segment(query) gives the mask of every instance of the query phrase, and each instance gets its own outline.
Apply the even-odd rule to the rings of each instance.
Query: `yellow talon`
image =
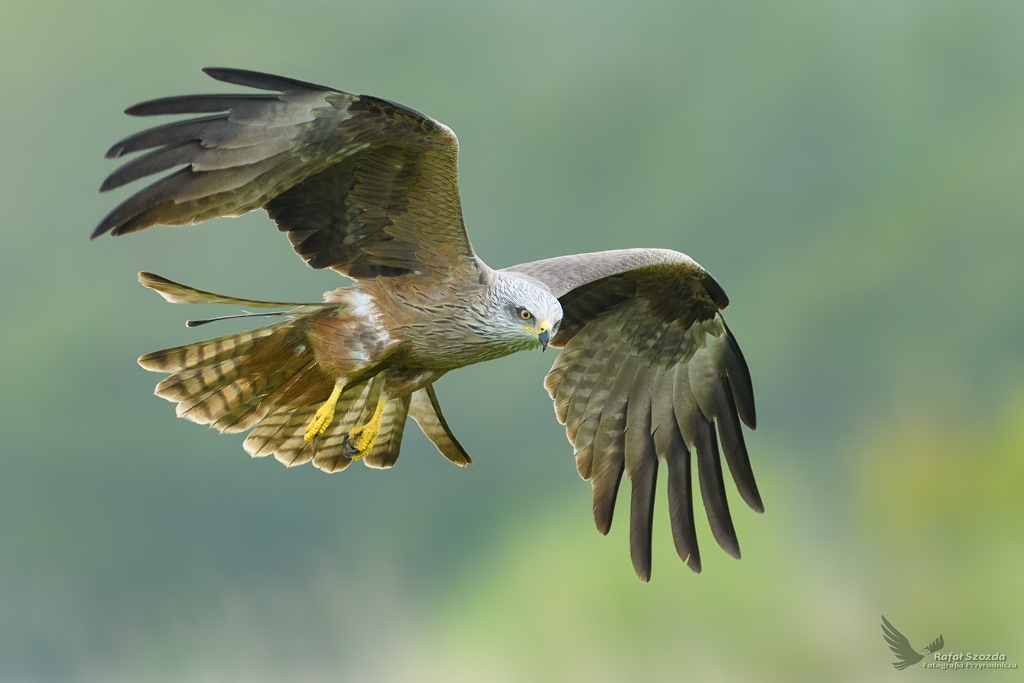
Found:
[[[358,460],[366,456],[372,449],[379,434],[386,401],[383,397],[378,400],[377,405],[369,422],[363,425],[355,427],[345,435],[342,446],[344,454],[352,460]]]
[[[321,435],[326,431],[334,417],[336,405],[344,388],[336,384],[328,400],[318,409],[313,418],[307,426],[304,437],[304,442],[309,442],[315,437]]]

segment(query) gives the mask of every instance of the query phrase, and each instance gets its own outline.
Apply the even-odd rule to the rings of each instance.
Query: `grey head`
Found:
[[[559,301],[543,286],[528,278],[509,273],[495,272],[489,299],[489,322],[492,332],[500,336],[505,343],[523,349],[540,347],[546,349],[550,341],[557,333],[563,314]]]

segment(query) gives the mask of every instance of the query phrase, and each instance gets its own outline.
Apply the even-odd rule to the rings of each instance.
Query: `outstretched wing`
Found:
[[[695,451],[700,489],[714,537],[727,553],[738,559],[740,551],[727,503],[715,422],[729,468],[743,499],[757,512],[764,511],[742,436],[740,418],[751,428],[756,427],[752,385],[743,355],[718,311],[729,303],[722,289],[706,271],[686,255],[669,250],[637,249],[576,255],[523,264],[505,270],[529,277],[548,288],[562,303],[564,318],[551,346],[565,347],[544,381],[575,450],[577,467],[582,478],[592,480],[594,520],[601,534],[609,532],[617,493],[623,471],[631,482],[630,540],[632,563],[641,580],[649,580],[651,568],[651,535],[655,485],[660,460],[667,466],[671,527],[678,554],[697,573],[701,567],[693,514],[690,454]]]
[[[882,615],[882,628],[884,637],[889,645],[890,649],[897,657],[899,661],[891,663],[896,669],[901,670],[918,662],[924,657],[915,651],[906,637],[892,626],[890,622]]]
[[[463,225],[457,178],[457,138],[448,127],[412,109],[379,98],[349,94],[323,86],[250,71],[210,68],[203,70],[217,80],[273,92],[268,94],[191,95],[150,100],[125,110],[132,116],[206,114],[142,131],[115,144],[106,155],[111,158],[153,149],[121,166],[101,186],[103,192],[164,171],[179,168],[129,198],[103,219],[92,235],[130,233],[158,224],[183,225],[221,216],[236,216],[264,207],[306,262],[314,268],[331,268],[356,279],[424,272],[442,280],[477,271],[477,263]]]

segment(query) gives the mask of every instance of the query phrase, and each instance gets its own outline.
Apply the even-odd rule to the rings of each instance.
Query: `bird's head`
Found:
[[[551,340],[557,333],[563,314],[559,301],[545,288],[525,278],[506,275],[498,284],[494,291],[492,299],[493,311],[492,321],[505,334],[534,347],[537,342],[544,351]]]

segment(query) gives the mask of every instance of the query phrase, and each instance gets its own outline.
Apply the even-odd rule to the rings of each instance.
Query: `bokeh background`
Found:
[[[919,648],[942,632],[949,651],[1001,652],[1024,667],[1024,238],[1024,4],[1016,0],[838,0],[615,2],[336,2],[325,0],[180,2],[0,0],[0,634],[0,681],[859,681],[1016,678],[1017,672],[895,672],[878,624],[883,613]],[[639,583],[629,564],[624,492],[610,537],[593,530],[589,496],[541,383],[553,355],[523,354],[450,374],[437,386],[446,414],[477,465],[453,468],[411,427],[398,466],[384,473],[357,466],[335,476],[247,457],[240,441],[180,420],[151,390],[158,379],[133,362],[144,352],[210,335],[181,324],[216,309],[172,307],[134,282],[142,268],[211,290],[259,298],[317,300],[338,276],[306,269],[263,214],[88,242],[93,225],[130,190],[102,196],[95,191],[115,163],[101,158],[108,146],[146,123],[121,115],[122,108],[150,97],[225,89],[198,72],[209,64],[265,70],[403,102],[448,123],[460,136],[463,204],[474,247],[494,267],[571,252],[652,245],[686,251],[714,273],[734,301],[726,313],[752,368],[761,419],[747,439],[768,511],[756,516],[730,491],[744,558],[738,563],[717,549],[703,523],[704,574],[692,575],[673,554],[663,499],[656,510],[654,581]]]

